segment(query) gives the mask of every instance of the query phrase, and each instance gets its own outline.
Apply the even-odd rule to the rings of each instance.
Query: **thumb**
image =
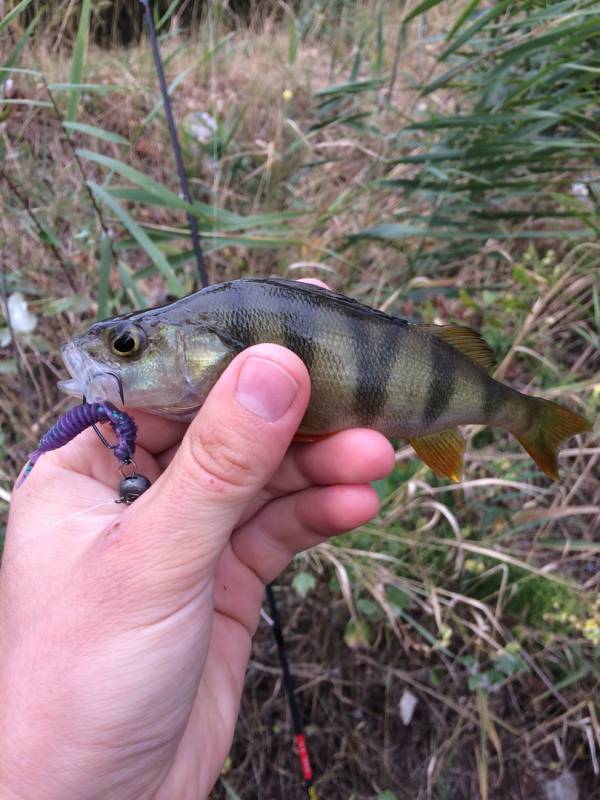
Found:
[[[180,448],[164,474],[131,508],[131,522],[134,528],[143,527],[144,547],[165,566],[183,570],[196,580],[205,569],[211,570],[246,506],[269,480],[281,461],[301,421],[309,401],[310,383],[306,368],[297,356],[281,346],[266,344],[249,348],[235,358],[214,387],[183,438]]]

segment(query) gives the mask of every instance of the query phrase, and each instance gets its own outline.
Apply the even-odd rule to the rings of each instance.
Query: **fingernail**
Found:
[[[291,375],[282,367],[273,361],[268,359],[252,356],[245,361],[239,374],[237,386],[237,400],[245,408],[269,422],[275,422],[283,416],[292,404],[299,390],[299,385]]]

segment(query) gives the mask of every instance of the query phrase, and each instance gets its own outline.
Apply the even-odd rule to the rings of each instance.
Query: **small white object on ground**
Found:
[[[211,115],[206,112],[194,112],[187,115],[184,121],[184,125],[189,135],[201,143],[206,143],[210,141],[217,130],[217,121]]]
[[[6,305],[5,314],[14,334],[27,334],[32,332],[35,328],[37,324],[37,317],[29,311],[26,300],[21,292],[14,292],[9,297]],[[7,346],[11,340],[10,332],[8,327],[0,332],[0,346]]]
[[[409,690],[405,689],[402,694],[399,704],[400,715],[403,723],[406,727],[411,723],[415,708],[418,702],[418,698]]]
[[[571,192],[574,196],[579,197],[588,197],[589,193],[589,190],[586,184],[581,182],[574,182],[571,186]]]
[[[565,771],[558,777],[554,779],[545,781],[544,786],[546,800],[579,800],[579,792],[575,775],[571,772]]]

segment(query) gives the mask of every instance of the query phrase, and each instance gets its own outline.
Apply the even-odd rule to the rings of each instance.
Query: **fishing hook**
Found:
[[[121,378],[113,371],[98,371],[91,376],[92,378],[101,377],[105,375],[110,375],[116,380],[118,388],[119,395],[122,405],[125,405],[123,385]],[[114,449],[114,448],[99,429],[95,422],[92,427],[97,436],[105,447],[108,449]],[[87,402],[85,395],[83,395],[82,399],[85,404]]]

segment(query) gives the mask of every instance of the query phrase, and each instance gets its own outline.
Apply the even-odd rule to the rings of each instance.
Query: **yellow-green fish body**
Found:
[[[299,432],[306,435],[322,435],[352,427],[370,427],[390,437],[409,439],[417,452],[434,470],[458,480],[464,444],[456,425],[475,423],[507,429],[514,434],[548,475],[557,477],[556,456],[559,442],[589,427],[584,418],[556,404],[525,395],[493,379],[489,374],[494,358],[486,343],[471,329],[457,326],[413,325],[338,294],[303,283],[269,278],[230,281],[209,287],[170,304],[97,323],[63,348],[63,358],[74,380],[62,384],[67,391],[85,395],[88,400],[118,400],[117,383],[110,374],[120,377],[127,405],[176,418],[191,419],[232,357],[247,347],[266,342],[281,344],[296,353],[306,365],[311,377],[311,400]]]

